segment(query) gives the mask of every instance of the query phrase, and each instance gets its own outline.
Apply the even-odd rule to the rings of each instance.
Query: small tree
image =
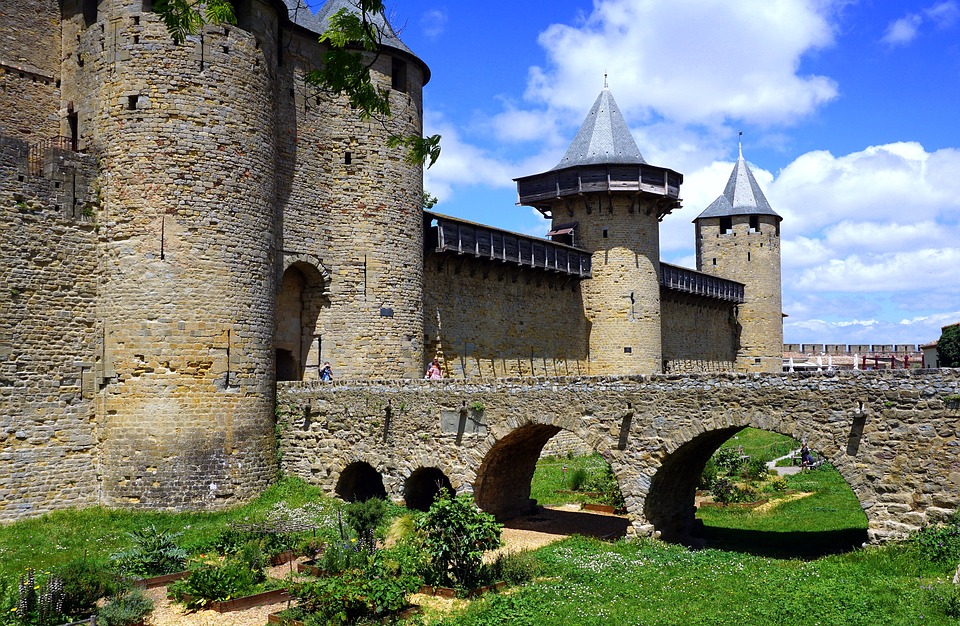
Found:
[[[434,570],[441,582],[464,589],[472,588],[480,577],[484,551],[499,548],[502,526],[496,522],[493,516],[479,509],[469,493],[453,497],[444,489],[437,497],[429,510],[417,520],[417,529],[424,533],[424,545],[431,558]]]
[[[937,342],[937,350],[941,367],[960,367],[960,324],[954,324],[943,329],[941,336]]]

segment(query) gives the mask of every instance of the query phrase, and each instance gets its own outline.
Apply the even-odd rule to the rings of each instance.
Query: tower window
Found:
[[[719,217],[719,226],[721,234],[727,234],[732,232],[732,217]]]
[[[632,347],[627,346],[629,347],[624,347],[623,350],[625,354],[632,354]]]
[[[391,75],[392,83],[392,87],[394,90],[406,93],[407,91],[407,63],[397,58],[392,58],[392,71]]]
[[[748,250],[748,262],[751,261],[751,254]]]
[[[127,97],[127,110],[136,110],[138,102],[139,95],[131,95]]]
[[[352,162],[352,155],[350,151],[346,151],[344,155],[344,164],[349,166]]]
[[[717,260],[718,259],[714,258],[712,260],[712,265],[716,266],[717,262]]]
[[[602,236],[604,239],[608,238],[608,230],[607,228],[603,228],[602,231]]]
[[[759,216],[755,215],[751,215],[749,218],[749,227],[752,232],[760,232],[760,227]]]

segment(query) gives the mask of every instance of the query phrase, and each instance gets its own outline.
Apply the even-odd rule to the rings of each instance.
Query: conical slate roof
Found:
[[[401,41],[392,27],[382,13],[370,13],[369,18],[378,29],[382,36],[380,43],[384,46],[402,51],[414,56],[413,52]],[[347,0],[328,0],[317,13],[316,17],[321,33],[327,29],[329,18],[343,8],[354,13],[358,11],[355,1]],[[289,3],[298,0],[284,0]]]
[[[586,165],[609,164],[646,164],[624,119],[609,89],[606,85],[591,109],[561,161],[553,170]]]
[[[741,152],[726,186],[724,192],[699,215],[696,219],[723,217],[738,215],[772,215],[778,218],[782,219],[772,208],[761,190]]]

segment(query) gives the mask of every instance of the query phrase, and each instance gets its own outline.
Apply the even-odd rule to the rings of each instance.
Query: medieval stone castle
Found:
[[[331,362],[338,382],[420,378],[429,359],[440,354],[445,377],[478,381],[509,377],[640,375],[664,372],[781,370],[780,218],[768,204],[741,154],[723,194],[695,219],[698,271],[660,263],[659,220],[680,207],[681,173],[645,162],[609,90],[604,88],[560,164],[548,171],[516,179],[520,204],[535,207],[550,221],[548,238],[530,237],[422,210],[422,169],[405,161],[403,149],[387,147],[386,136],[422,133],[422,90],[430,71],[382,21],[384,48],[371,67],[376,83],[390,90],[392,118],[362,122],[345,100],[317,92],[303,81],[325,51],[318,38],[328,16],[349,2],[330,0],[316,16],[295,0],[237,0],[237,25],[211,26],[177,46],[146,0],[5,0],[0,7],[4,45],[0,51],[0,267],[0,521],[89,504],[174,508],[227,505],[248,498],[272,482],[278,470],[273,405],[278,382],[317,379],[323,361]]]

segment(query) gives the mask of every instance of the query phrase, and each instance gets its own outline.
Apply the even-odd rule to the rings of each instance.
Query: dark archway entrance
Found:
[[[320,270],[302,261],[298,261],[287,268],[283,274],[277,299],[274,330],[277,376],[277,381],[294,381],[319,379],[323,349],[322,340],[323,331],[319,323],[322,310],[329,307],[329,300],[324,289],[324,276]]]
[[[342,471],[337,483],[335,490],[338,496],[347,502],[360,501],[365,501],[372,498],[386,498],[387,494],[380,473],[368,463],[362,462],[356,462],[349,465]]]
[[[404,484],[404,497],[407,507],[414,510],[427,511],[439,493],[444,489],[452,494],[456,494],[449,479],[440,469],[433,467],[428,468],[418,468],[406,480]]]

